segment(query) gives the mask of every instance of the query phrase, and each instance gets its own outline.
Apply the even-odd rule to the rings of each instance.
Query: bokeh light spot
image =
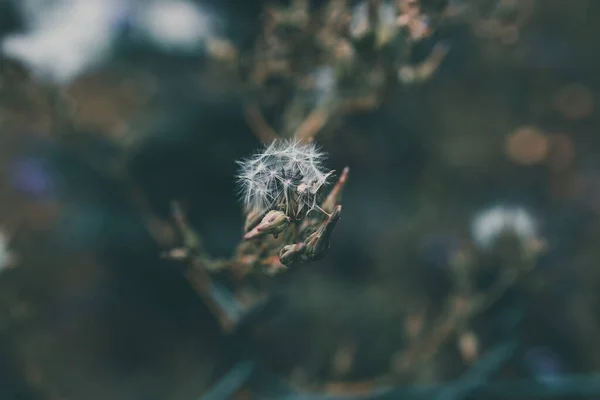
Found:
[[[547,155],[549,147],[549,142],[547,137],[542,131],[535,127],[531,126],[524,126],[519,128],[509,135],[506,141],[506,152],[508,157],[513,161],[519,164],[528,165],[536,164],[542,161]]]

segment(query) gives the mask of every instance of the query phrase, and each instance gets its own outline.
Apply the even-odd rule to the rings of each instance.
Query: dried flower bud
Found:
[[[337,182],[333,188],[330,192],[325,200],[322,204],[322,209],[328,213],[332,213],[341,200],[342,191],[346,183],[349,171],[349,167],[345,167]]]
[[[252,239],[263,236],[268,234],[272,234],[276,237],[280,233],[286,228],[289,222],[289,218],[281,211],[272,210],[267,213],[264,217],[260,223],[244,236],[244,240]]]
[[[309,260],[319,260],[324,256],[329,248],[331,234],[335,225],[339,219],[342,207],[338,205],[326,221],[322,223],[320,227],[312,234],[308,236],[304,242],[306,245],[306,255]]]
[[[279,259],[282,265],[288,266],[306,261],[305,260],[304,253],[306,249],[306,244],[301,242],[291,245],[284,246],[281,250],[279,254]]]
[[[266,214],[266,212],[262,210],[251,210],[247,213],[244,228],[244,232],[248,232],[259,224]]]

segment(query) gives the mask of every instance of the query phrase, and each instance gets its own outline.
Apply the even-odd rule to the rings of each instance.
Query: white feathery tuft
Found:
[[[273,209],[280,208],[292,217],[298,217],[304,208],[308,212],[316,208],[316,204],[319,191],[326,183],[333,171],[325,171],[323,164],[326,155],[313,143],[302,143],[295,140],[276,140],[263,150],[248,158],[239,162],[240,169],[237,177],[242,200],[248,210],[267,211]]]
[[[471,226],[472,236],[477,246],[481,248],[490,248],[502,233],[510,233],[514,235],[524,242],[534,239],[538,237],[538,229],[536,220],[525,208],[517,206],[512,206],[498,205],[477,214],[473,220]]]

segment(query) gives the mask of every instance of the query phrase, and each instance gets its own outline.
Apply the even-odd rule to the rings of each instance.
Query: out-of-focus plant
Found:
[[[476,321],[514,293],[532,293],[539,278],[539,271],[535,268],[539,260],[546,252],[546,243],[536,218],[523,206],[500,205],[479,211],[472,217],[470,235],[462,238],[443,237],[431,246],[436,250],[426,249],[438,252],[435,262],[444,265],[444,271],[438,270],[440,281],[443,276],[448,278],[448,286],[439,300],[427,295],[419,301],[414,312],[406,318],[407,345],[394,355],[393,366],[394,373],[400,376],[421,371],[446,346],[454,344],[463,362],[469,365],[476,363],[482,354],[482,342],[488,340],[489,332],[482,332]],[[441,302],[436,310],[432,305]]]
[[[419,82],[428,79],[441,63],[448,48],[440,42],[424,61],[414,62],[412,51],[414,45],[431,36],[435,29],[436,21],[444,10],[444,5],[423,6],[420,1],[407,0],[393,1],[365,0],[353,6],[347,1],[330,1],[317,8],[312,8],[308,1],[299,0],[291,3],[288,7],[276,6],[267,7],[262,31],[250,55],[243,59],[245,71],[242,75],[247,81],[254,96],[247,108],[248,118],[257,135],[263,139],[276,137],[275,130],[287,137],[309,138],[348,112],[373,109],[379,105],[389,86]],[[283,110],[274,122],[275,131],[263,119],[260,109],[280,108],[283,103]],[[286,88],[295,88],[290,97]]]
[[[442,35],[434,35],[441,27],[467,23],[477,35],[486,38],[496,38],[511,43],[517,40],[519,31],[529,18],[534,4],[533,0],[523,2],[499,0],[488,1],[382,0],[364,0],[354,4],[346,0],[331,0],[316,7],[306,0],[293,0],[288,5],[274,4],[265,8],[261,32],[250,52],[239,50],[229,41],[215,37],[207,40],[208,55],[220,64],[228,64],[231,71],[238,71],[239,77],[248,88],[249,94],[246,110],[248,121],[258,137],[267,142],[279,136],[307,139],[339,120],[347,113],[375,109],[394,86],[415,84],[430,79],[441,64],[450,48],[450,42]],[[426,58],[416,58],[415,48],[427,41],[431,50]],[[261,109],[276,115],[269,124]]]

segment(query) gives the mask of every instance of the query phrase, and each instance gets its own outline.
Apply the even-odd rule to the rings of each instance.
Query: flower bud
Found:
[[[332,213],[341,200],[342,191],[346,183],[349,171],[349,167],[345,167],[337,182],[326,198],[322,204],[322,209],[328,213]]]
[[[339,218],[341,211],[341,205],[337,205],[330,217],[324,222],[323,222],[315,232],[308,236],[304,242],[306,245],[306,257],[312,261],[321,259],[326,253],[329,247],[331,234]]]
[[[259,223],[266,214],[266,211],[254,209],[247,212],[246,217],[244,229],[245,232],[248,232],[259,224]]]
[[[252,239],[260,237],[269,234],[273,234],[275,238],[280,233],[286,228],[289,222],[289,218],[284,213],[280,211],[272,210],[265,215],[260,223],[244,236],[244,240]]]
[[[304,253],[306,249],[306,244],[301,242],[296,244],[288,245],[284,246],[281,250],[279,254],[279,260],[283,265],[287,266],[299,263],[305,261]]]

